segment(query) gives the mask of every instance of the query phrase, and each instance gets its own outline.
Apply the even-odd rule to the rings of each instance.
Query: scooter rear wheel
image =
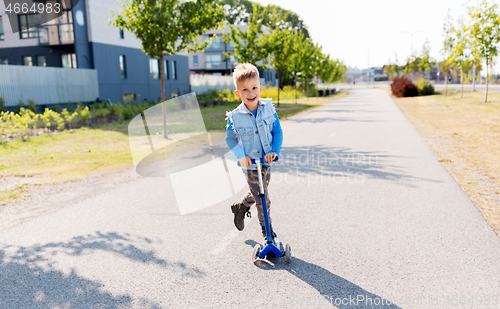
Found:
[[[256,244],[253,249],[252,258],[252,262],[254,263],[259,259],[259,255],[261,250],[261,246],[260,244]]]
[[[286,244],[285,249],[285,259],[287,263],[291,262],[291,246],[288,244]]]

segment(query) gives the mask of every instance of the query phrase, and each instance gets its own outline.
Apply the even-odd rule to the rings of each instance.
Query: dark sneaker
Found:
[[[236,227],[241,232],[244,228],[244,223],[245,213],[247,217],[251,218],[250,207],[247,207],[240,202],[241,203],[236,203],[232,204],[231,209],[234,214],[234,223]]]
[[[267,243],[267,238],[265,228],[265,226],[261,226],[262,230],[263,240],[264,238],[264,243]],[[277,236],[272,227],[272,225],[270,225],[270,229],[271,239],[274,243],[274,238]]]

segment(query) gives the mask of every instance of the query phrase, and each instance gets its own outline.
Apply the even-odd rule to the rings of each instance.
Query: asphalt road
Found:
[[[0,309],[37,308],[386,308],[500,308],[500,240],[465,194],[436,158],[427,145],[383,90],[355,89],[349,96],[282,122],[285,138],[280,164],[274,167],[270,189],[274,227],[282,242],[291,244],[293,259],[289,265],[277,257],[254,265],[251,261],[252,246],[262,240],[255,212],[242,233],[234,228],[229,205],[243,195],[243,191],[221,203],[186,215],[180,215],[169,178],[144,178],[4,231],[0,235]],[[192,194],[199,194],[199,187],[192,187]]]
[[[365,82],[356,82],[356,85],[342,83],[327,85],[326,88],[333,88],[351,90],[351,89],[368,88],[390,88],[391,82],[387,82],[370,82],[369,84]],[[493,93],[500,92],[500,85],[491,85],[491,83],[488,87],[488,91]],[[461,84],[448,84],[447,87],[452,90],[456,90],[460,91],[462,88]],[[486,88],[486,84],[476,84],[476,91],[485,93]],[[444,91],[446,85],[442,83],[438,84],[433,83],[435,89],[439,89],[440,91]],[[472,91],[473,87],[472,84],[464,84],[464,91]]]
[[[491,92],[500,92],[500,85],[489,85],[488,87],[488,91]],[[486,89],[486,85],[484,84],[476,84],[475,89],[476,87],[476,91],[482,92],[484,93]],[[463,87],[459,84],[448,84],[448,89],[459,90],[459,92],[462,88]],[[465,92],[466,91],[472,91],[473,87],[472,84],[464,84],[463,88]],[[444,90],[446,85],[442,84],[434,84],[435,88],[438,89]]]

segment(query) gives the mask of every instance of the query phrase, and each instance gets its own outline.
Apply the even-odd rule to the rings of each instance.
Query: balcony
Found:
[[[207,61],[205,64],[205,68],[208,70],[225,70],[226,68],[226,64],[225,62],[217,61]]]
[[[64,10],[63,14],[37,27],[38,33],[39,45],[51,46],[60,45],[74,44],[73,20],[72,11],[70,10]]]

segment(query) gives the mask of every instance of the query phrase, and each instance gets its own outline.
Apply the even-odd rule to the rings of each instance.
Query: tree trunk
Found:
[[[316,98],[318,101],[319,96],[318,95],[318,89],[317,82],[315,86],[316,92]]]
[[[277,84],[278,88],[278,103],[277,107],[279,108],[280,107],[279,103],[280,93],[281,75],[281,70],[278,70],[278,86]]]
[[[462,70],[461,83],[461,98],[463,98],[464,81],[464,74]]]
[[[308,94],[309,84],[308,80],[309,81],[308,77],[306,77],[306,95],[307,101],[309,97]]]
[[[447,96],[447,90],[448,80],[448,76],[449,72],[447,70],[445,73],[445,96]]]
[[[297,84],[296,75],[294,76],[295,86],[295,104],[297,104]]]
[[[163,122],[164,138],[168,140],[167,130],[166,109],[165,97],[164,72],[164,55],[162,51],[160,58],[160,69],[161,91],[161,96],[162,112]]]
[[[485,99],[485,103],[487,102],[488,92],[489,75],[488,69],[489,63],[490,62],[486,61],[486,74],[487,72],[486,79],[486,88]]]

